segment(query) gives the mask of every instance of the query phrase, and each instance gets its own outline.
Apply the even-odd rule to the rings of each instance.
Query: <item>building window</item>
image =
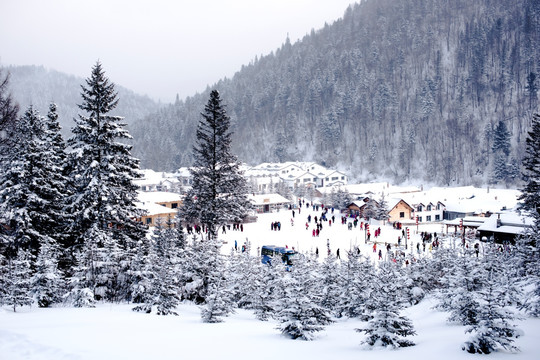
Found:
[[[422,217],[420,216],[416,217],[418,218],[418,222],[422,222]]]
[[[437,204],[436,209],[439,210],[440,210],[441,205],[439,204]]]
[[[427,206],[427,211],[431,211],[432,210],[432,206],[430,205]]]
[[[341,179],[344,180],[345,180],[345,176],[342,176]]]
[[[431,222],[431,216],[426,216],[426,222]]]
[[[422,207],[420,204],[417,208],[417,211],[420,212],[422,211]]]
[[[152,218],[146,218],[146,224],[148,225],[152,224]]]
[[[178,208],[178,203],[172,203],[171,206],[172,209],[174,209]]]
[[[334,181],[338,180],[338,177],[332,177],[332,181]]]
[[[435,215],[435,221],[440,221],[440,215]]]
[[[400,218],[405,218],[405,212],[400,212]]]

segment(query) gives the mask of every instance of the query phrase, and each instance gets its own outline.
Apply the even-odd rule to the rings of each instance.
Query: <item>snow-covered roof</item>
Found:
[[[392,210],[402,201],[406,204],[410,206],[410,204],[401,198],[398,198],[394,197],[386,200],[386,201],[388,205],[388,210],[390,211]]]
[[[262,205],[283,204],[290,203],[290,200],[289,200],[282,196],[278,194],[260,194],[256,195],[250,194],[252,195],[248,195],[248,199],[253,202],[254,205]]]
[[[165,181],[169,181],[171,183],[177,183],[178,181],[177,177],[171,173],[161,172],[157,172],[153,170],[149,169],[143,169],[139,171],[143,178],[139,179],[134,179],[134,183],[139,186],[160,184]]]
[[[280,175],[275,172],[262,169],[250,168],[244,172],[244,176],[249,177],[253,176],[254,177],[277,177]]]
[[[177,209],[172,209],[165,206],[161,205],[151,202],[135,202],[136,206],[140,209],[144,210],[146,212],[146,216],[161,215],[168,215],[175,216],[177,212]]]
[[[410,204],[417,204],[421,203],[425,204],[441,202],[444,206],[446,211],[481,214],[488,212],[492,213],[501,211],[504,208],[511,209],[515,207],[517,203],[517,199],[520,193],[518,190],[504,189],[496,189],[476,188],[472,186],[465,186],[461,187],[451,187],[447,188],[437,187],[432,188],[425,191],[403,194],[403,198]]]
[[[478,227],[482,225],[488,218],[489,217],[473,216],[467,216],[462,219],[463,218],[458,218],[451,220],[446,220],[442,222],[445,224],[451,226],[459,226],[462,224],[466,227]],[[463,220],[463,223],[460,222]]]
[[[160,203],[165,202],[173,202],[182,200],[182,196],[179,194],[171,192],[158,191],[152,192],[148,192],[138,191],[138,197],[139,201],[144,202]]]
[[[174,176],[179,177],[191,177],[191,175],[190,171],[188,167],[181,167],[183,168],[179,168],[174,174]]]
[[[500,213],[492,214],[482,225],[478,227],[478,231],[485,231],[489,232],[513,234],[517,235],[523,233],[534,224],[534,219],[530,217],[522,216],[514,212],[502,212]]]

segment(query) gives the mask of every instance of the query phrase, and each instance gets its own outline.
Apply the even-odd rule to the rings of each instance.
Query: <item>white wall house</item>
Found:
[[[251,188],[252,192],[257,193],[265,194],[266,193],[274,193],[279,186],[283,181],[277,172],[273,171],[260,170],[254,169],[249,169],[244,172],[244,176],[246,177],[248,184]]]
[[[157,172],[153,170],[149,169],[144,169],[140,171],[142,178],[134,180],[134,183],[138,186],[140,190],[149,192],[152,191],[176,191],[180,188],[181,184],[178,178],[174,174],[165,172]]]
[[[445,209],[445,205],[440,201],[428,201],[412,204],[411,205],[413,208],[412,216],[415,221],[418,216],[418,223],[427,222],[439,222],[443,220],[443,214]]]
[[[318,174],[317,173],[318,179],[318,187],[337,186],[343,186],[348,184],[348,178],[346,174],[342,172],[335,170],[327,170]]]
[[[287,178],[286,182],[288,183],[290,188],[305,187],[309,187],[316,188],[317,186],[317,179],[318,179],[316,175],[310,172],[304,172],[298,176]]]

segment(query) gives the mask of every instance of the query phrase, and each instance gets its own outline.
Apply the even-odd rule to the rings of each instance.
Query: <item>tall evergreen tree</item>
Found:
[[[522,190],[522,194],[519,198],[520,202],[520,208],[531,213],[536,219],[537,226],[540,225],[540,113],[533,114],[531,129],[526,140],[526,154],[523,160],[523,174],[526,185]]]
[[[192,188],[187,193],[181,210],[184,220],[189,223],[199,222],[207,229],[209,239],[217,237],[217,231],[220,226],[227,223],[240,221],[247,215],[247,211],[251,208],[251,204],[247,198],[247,184],[239,169],[239,163],[236,157],[231,152],[231,142],[230,121],[218,92],[215,90],[210,93],[210,98],[202,114],[203,119],[199,122],[197,130],[197,141],[193,148],[194,163],[190,171],[193,178]]]
[[[4,76],[2,69],[0,69],[0,165],[2,159],[9,151],[12,144],[11,142],[12,138],[10,134],[13,130],[17,121],[19,108],[18,104],[16,104],[8,90],[9,82],[9,74]]]
[[[80,250],[84,248],[96,250],[85,255],[80,260],[87,261],[87,267],[92,270],[93,289],[106,288],[106,292],[99,295],[107,297],[127,296],[126,291],[127,286],[119,277],[126,270],[133,247],[145,233],[144,226],[135,220],[141,212],[135,206],[137,187],[132,180],[138,178],[139,161],[130,155],[131,146],[117,141],[131,139],[120,116],[114,116],[110,114],[118,104],[117,94],[113,85],[107,78],[100,62],[97,62],[82,89],[81,95],[83,101],[79,108],[89,115],[81,115],[75,120],[76,126],[72,129],[73,135],[67,143],[72,146],[71,159],[71,176],[75,181],[69,207],[73,219],[70,230],[70,241],[68,245]],[[85,243],[93,241],[94,245]]]
[[[59,224],[63,223],[63,210],[62,206],[63,194],[63,179],[55,173],[59,170],[54,163],[56,157],[47,136],[45,119],[31,106],[17,123],[14,133],[13,146],[8,161],[9,165],[2,175],[2,180],[0,184],[0,212],[3,218],[2,223],[10,225],[3,236],[7,243],[7,254],[15,255],[19,248],[30,250],[34,256],[37,256],[40,244],[44,239],[58,236]]]
[[[510,134],[504,121],[499,121],[493,132],[492,153],[493,153],[491,183],[506,182],[512,177],[512,169],[511,169],[508,161],[510,152]]]
[[[67,237],[66,232],[67,224],[69,221],[69,216],[67,213],[67,200],[69,193],[71,181],[67,175],[67,159],[66,144],[61,133],[61,127],[58,118],[58,111],[56,103],[51,103],[45,121],[45,140],[48,147],[47,153],[41,155],[47,158],[44,176],[49,185],[49,190],[47,194],[47,200],[49,200],[49,215],[52,221],[48,234],[60,244],[65,245]]]

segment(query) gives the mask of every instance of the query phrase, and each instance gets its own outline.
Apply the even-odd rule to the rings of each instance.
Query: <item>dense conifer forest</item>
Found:
[[[217,88],[226,102],[234,133],[233,149],[241,161],[253,164],[265,161],[310,160],[347,170],[360,180],[383,176],[398,181],[417,179],[442,184],[471,184],[491,183],[510,184],[516,181],[532,114],[538,107],[538,75],[540,68],[540,4],[535,0],[419,1],[367,0],[348,8],[341,19],[307,35],[300,41],[293,44],[288,40],[272,54],[254,58],[230,79],[222,79],[202,94],[189,97],[146,117],[132,126],[131,131],[135,139],[134,154],[142,159],[142,167],[166,170],[189,165],[199,113],[211,89]],[[495,141],[497,129],[501,131],[504,144]]]
[[[416,180],[442,185],[497,184],[501,186],[519,186],[521,161],[533,113],[537,113],[540,65],[540,3],[535,0],[432,0],[375,1],[367,0],[344,9],[344,17],[320,29],[312,31],[294,44],[287,38],[282,46],[269,54],[254,57],[232,77],[220,80],[205,91],[164,106],[119,87],[120,101],[117,111],[123,116],[133,137],[133,155],[141,160],[141,167],[169,171],[193,164],[192,151],[201,110],[213,89],[219,90],[231,120],[233,151],[241,161],[253,165],[265,161],[312,160],[347,172],[352,180],[364,181],[376,178],[398,182]],[[79,110],[77,106],[81,80],[39,67],[8,67],[6,71],[11,73],[10,90],[22,110],[31,105],[43,113],[51,101],[56,103],[63,134],[68,135]]]

